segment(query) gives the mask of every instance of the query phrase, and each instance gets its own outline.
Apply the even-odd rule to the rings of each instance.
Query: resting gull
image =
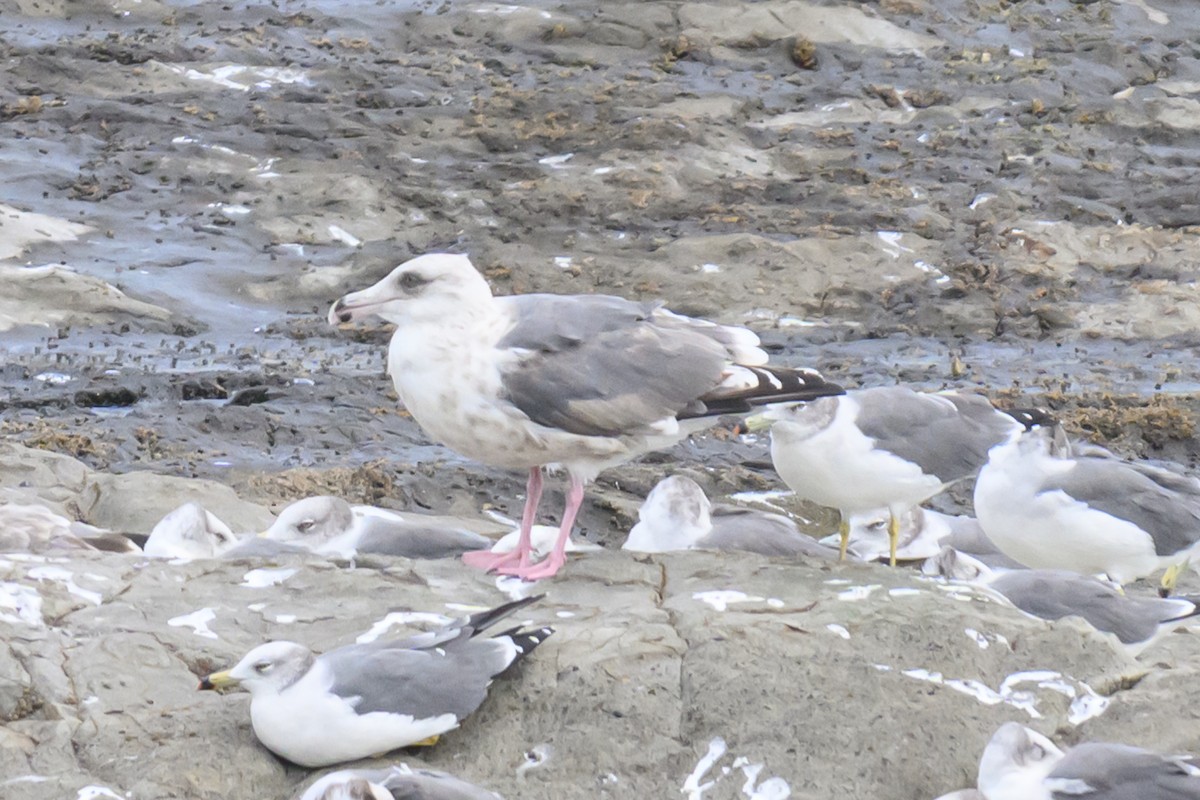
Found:
[[[1174,588],[1176,580],[1200,547],[1200,481],[1150,464],[1129,462],[1103,454],[1071,454],[1056,446],[1053,429],[1037,428],[995,450],[980,474],[974,492],[974,509],[986,535],[1002,552],[1026,566],[1069,570],[1086,574],[1102,573],[1122,585],[1165,568],[1164,593]]]
[[[677,315],[655,305],[610,296],[532,294],[497,298],[465,255],[427,254],[400,265],[375,285],[336,300],[328,314],[331,324],[376,315],[397,326],[389,347],[388,369],[402,404],[429,435],[462,454],[493,466],[529,470],[520,544],[514,553],[499,555],[486,551],[464,555],[468,564],[532,580],[553,576],[565,562],[565,545],[584,497],[584,486],[605,469],[672,444],[709,425],[716,415],[748,412],[752,406],[772,401],[806,400],[843,391],[812,370],[766,367],[767,357],[750,331]],[[529,537],[542,491],[542,468],[555,463],[566,468],[570,483],[556,548],[544,561],[531,565]]]
[[[296,501],[283,509],[262,537],[273,541],[302,546],[318,553],[349,558],[359,554],[387,555],[418,559],[432,559],[459,556],[468,551],[491,546],[491,540],[439,518],[416,514],[405,514],[369,506],[352,506],[341,498],[330,496],[315,496]]]
[[[237,540],[232,531],[226,524],[198,503],[187,502],[170,512],[157,523],[146,540],[144,551],[146,555],[170,558],[213,558],[236,544]]]
[[[1193,621],[1200,612],[1200,601],[1194,598],[1134,597],[1120,592],[1100,580],[1066,570],[1025,570],[995,571],[973,558],[947,547],[923,566],[925,572],[971,583],[999,596],[1024,613],[1045,620],[1056,620],[1071,616],[1080,617],[1099,631],[1114,634],[1130,654],[1136,656],[1163,636],[1183,624]]]
[[[1188,756],[1164,756],[1139,748],[1120,744],[1084,743],[1064,752],[1044,736],[1014,721],[1001,726],[991,738],[980,761],[977,785],[987,800],[1200,800],[1200,772]]]
[[[822,398],[811,403],[779,405],[769,408],[760,416],[771,424],[771,456],[778,474],[799,497],[841,511],[841,551],[844,557],[850,533],[849,520],[853,514],[884,508],[889,510],[889,562],[895,566],[900,517],[910,508],[935,495],[957,481],[973,476],[986,461],[989,448],[1016,437],[1026,426],[1008,413],[998,410],[985,397],[950,392],[922,393],[897,386],[850,391],[839,397]]]
[[[302,645],[282,640],[255,647],[232,669],[207,676],[200,682],[200,689],[221,689],[241,685],[251,693],[251,722],[257,738],[276,755],[302,766],[317,767],[359,759],[416,744],[433,744],[439,735],[454,728],[483,702],[493,678],[529,653],[554,631],[548,627],[522,631],[519,626],[487,639],[477,635],[492,625],[543,596],[537,595],[474,614],[446,627],[397,640],[385,640],[346,646],[318,656]]]
[[[1005,556],[987,539],[975,518],[962,515],[950,515],[916,505],[898,519],[897,561],[922,561],[935,556],[947,545],[978,558],[990,567],[1018,568],[1022,565]],[[886,509],[879,509],[874,512],[856,514],[851,517],[847,551],[865,560],[887,560],[890,556],[890,539],[889,532],[890,512]],[[819,540],[824,544],[839,545],[840,533]]]
[[[701,487],[692,479],[683,475],[673,475],[659,482],[649,494],[639,510],[639,521],[631,530],[622,549],[640,552],[663,552],[693,549],[752,552],[768,556],[804,556],[833,560],[839,552],[802,533],[791,519],[783,515],[725,505],[713,506]]]
[[[530,537],[531,558],[539,560],[549,555],[556,546],[559,532],[557,528],[544,525],[533,525]],[[512,553],[518,546],[522,530],[518,527],[497,540],[491,547],[493,553]],[[564,551],[566,553],[576,553],[597,552],[603,550],[601,546],[585,541],[579,541],[569,536]]]
[[[297,800],[502,800],[499,795],[440,771],[410,768],[407,764],[399,764],[387,769],[354,769],[340,770],[324,775],[298,796]]]
[[[113,552],[140,553],[141,549],[130,537],[66,518],[41,505],[34,504],[0,503],[0,553],[39,553],[56,550],[100,550]]]

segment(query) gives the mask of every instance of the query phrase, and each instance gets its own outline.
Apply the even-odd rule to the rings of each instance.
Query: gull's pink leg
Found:
[[[534,581],[554,576],[566,561],[566,546],[584,497],[583,482],[572,475],[566,503],[558,537],[552,552],[547,558],[533,566],[501,569],[500,573],[514,575],[526,581]]]
[[[471,551],[463,554],[462,559],[467,565],[487,571],[492,571],[504,567],[523,569],[530,565],[532,549],[531,533],[542,491],[543,481],[540,467],[535,467],[530,469],[527,485],[527,496],[522,518],[517,548],[509,553],[495,553],[489,550]]]

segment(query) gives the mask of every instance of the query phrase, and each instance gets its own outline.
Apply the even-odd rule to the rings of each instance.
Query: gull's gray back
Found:
[[[492,541],[478,534],[465,530],[436,525],[425,525],[400,519],[376,516],[368,516],[360,520],[361,532],[355,543],[355,550],[360,554],[370,554],[394,556],[416,559],[435,559],[458,556],[467,551],[485,549],[492,545]]]
[[[712,515],[712,531],[696,543],[697,548],[727,551],[746,551],[768,556],[804,556],[829,560],[837,560],[838,550],[826,546],[798,531],[794,523],[786,517],[732,506],[723,505],[714,507]]]
[[[414,649],[380,646],[374,643],[341,648],[319,657],[332,668],[335,676],[331,691],[342,697],[360,697],[355,709],[359,715],[377,711],[409,714],[420,720],[450,713],[459,719],[466,717],[484,701],[492,677],[508,667],[510,651],[499,641],[491,639],[473,639],[465,632],[456,638],[438,645]]]
[[[1070,749],[1045,780],[1052,787],[1055,780],[1081,781],[1093,789],[1089,792],[1073,791],[1052,791],[1053,800],[1200,800],[1200,777],[1191,774],[1178,762],[1138,748],[1115,744],[1087,743]]]
[[[948,483],[973,475],[986,463],[988,452],[993,446],[1005,440],[1020,427],[1020,423],[994,408],[987,399],[976,395],[922,394],[903,387],[881,387],[851,393],[860,408],[856,423],[858,428],[875,442],[875,446],[916,464],[926,473]]]
[[[1100,631],[1114,633],[1125,645],[1144,642],[1154,637],[1160,623],[1185,615],[1189,603],[1151,598],[1140,599],[1122,595],[1094,578],[1062,570],[1016,570],[995,577],[988,585],[1002,594],[1020,610],[1043,619],[1054,620],[1069,616],[1079,616]]]
[[[396,769],[382,784],[392,793],[394,800],[501,800],[499,795],[445,773],[428,770],[414,770],[406,774]]]
[[[669,325],[654,321],[653,306],[607,296],[568,296],[532,294],[497,299],[516,319],[515,325],[499,343],[500,348],[518,348],[529,352],[516,364],[509,367],[502,377],[507,398],[534,422],[578,434],[605,436],[636,432],[655,422],[684,412],[717,386],[731,354],[716,337],[723,328],[707,323],[686,324],[686,318],[672,317]]]
[[[1135,524],[1153,538],[1156,553],[1161,556],[1171,555],[1187,548],[1200,539],[1200,489],[1193,480],[1158,469],[1143,468],[1115,459],[1085,457],[1077,459],[1071,469],[1044,481],[1041,488],[1043,492],[1059,490],[1095,509]]]

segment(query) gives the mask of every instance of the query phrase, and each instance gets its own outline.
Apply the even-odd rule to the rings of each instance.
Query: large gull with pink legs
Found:
[[[328,312],[332,325],[375,315],[397,326],[389,347],[388,370],[403,405],[430,436],[466,456],[497,467],[528,470],[528,485],[517,550],[510,553],[472,552],[463,557],[470,565],[532,581],[553,576],[565,562],[565,548],[588,483],[603,470],[665,447],[711,425],[719,415],[744,413],[764,403],[807,400],[844,391],[812,370],[766,366],[767,356],[752,331],[675,314],[657,305],[610,296],[531,294],[497,298],[466,256],[434,252],[404,262],[372,287],[342,296]],[[559,464],[570,478],[556,546],[547,558],[534,564],[529,543],[543,485],[542,468]]]

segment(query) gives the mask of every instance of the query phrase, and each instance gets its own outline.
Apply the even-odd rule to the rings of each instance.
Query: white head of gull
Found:
[[[144,551],[146,555],[171,558],[214,558],[236,543],[236,537],[228,526],[198,503],[188,502],[171,511],[156,524],[146,541]]]
[[[724,504],[714,506],[696,481],[684,475],[673,475],[659,482],[649,494],[639,510],[639,521],[631,530],[623,549],[641,552],[663,552],[692,549],[751,552],[769,556],[806,556],[827,559],[836,558],[839,553],[801,532],[791,519],[783,515]]]
[[[41,505],[10,503],[0,503],[0,553],[39,553],[52,550],[104,550],[116,552],[142,552],[131,540],[121,535],[66,518]]]
[[[1102,573],[1122,584],[1150,575],[1164,568],[1163,593],[1173,589],[1180,573],[1200,554],[1200,481],[1172,470],[1118,459],[1105,452],[1073,454],[1058,444],[1054,430],[1039,427],[993,451],[976,484],[973,498],[977,516],[988,538],[1005,554],[1029,567],[1064,569],[1086,574]]]
[[[605,469],[671,444],[709,425],[716,415],[745,412],[763,402],[804,400],[842,392],[812,370],[764,367],[767,358],[753,332],[677,315],[659,307],[609,296],[535,294],[496,298],[465,255],[427,254],[401,264],[374,286],[341,297],[328,312],[331,324],[376,315],[397,326],[389,347],[388,369],[403,406],[431,437],[465,455],[493,466],[529,470],[519,546],[512,554],[468,553],[463,559],[478,567],[533,580],[553,576],[565,562],[565,546],[583,499],[584,485]],[[565,467],[570,480],[556,548],[542,563],[531,564],[530,536],[542,489],[542,468],[555,463]]]
[[[250,713],[253,730],[263,745],[281,757],[301,766],[317,767],[364,758],[408,746],[434,743],[439,735],[454,728],[484,702],[493,678],[527,655],[554,632],[549,627],[523,630],[518,626],[490,638],[478,635],[500,620],[541,598],[541,594],[483,611],[434,630],[395,640],[382,640],[345,646],[318,656],[301,644],[285,641],[268,642],[249,651],[233,669],[208,675],[200,683],[201,690],[243,687],[251,693]]]
[[[920,393],[899,385],[859,390],[805,404],[772,406],[762,416],[771,423],[771,457],[781,478],[800,497],[841,512],[841,551],[844,556],[850,533],[849,520],[853,514],[886,507],[889,512],[889,561],[895,566],[901,517],[907,510],[977,472],[986,461],[989,449],[1018,436],[1025,426],[1014,417],[995,408],[985,397],[950,392]]]
[[[1014,721],[1001,726],[990,740],[980,761],[977,785],[987,800],[1065,800],[1069,798],[1104,800],[1189,800],[1200,796],[1200,771],[1190,756],[1166,756],[1128,745],[1104,743],[1083,743],[1063,752],[1044,736]]]

